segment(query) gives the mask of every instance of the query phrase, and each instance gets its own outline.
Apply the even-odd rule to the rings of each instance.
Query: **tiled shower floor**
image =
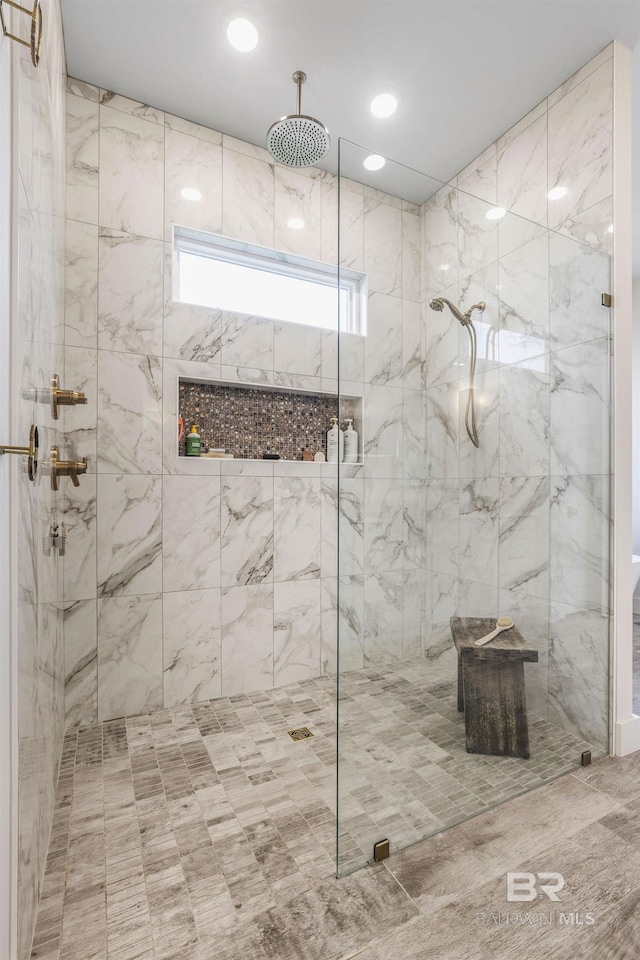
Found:
[[[251,918],[264,919],[271,908],[292,902],[335,873],[335,678],[325,677],[274,690],[183,706],[70,731],[65,738],[53,828],[32,955],[43,960],[192,960],[226,956],[222,942]],[[455,684],[449,679],[434,682],[431,664],[421,660],[350,672],[341,678],[340,773],[341,861],[347,871],[369,860],[373,841],[387,836],[396,849],[575,768],[586,745],[536,717],[530,717],[531,760],[469,756],[464,750],[464,725],[455,703]],[[308,725],[315,737],[295,743],[286,730]]]

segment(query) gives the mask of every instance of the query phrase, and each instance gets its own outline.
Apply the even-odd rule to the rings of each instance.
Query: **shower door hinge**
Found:
[[[385,839],[374,844],[374,862],[380,862],[386,859],[390,856],[390,844],[388,839]]]
[[[606,307],[612,307],[613,301],[612,295],[608,293],[602,293],[601,298],[601,304]]]

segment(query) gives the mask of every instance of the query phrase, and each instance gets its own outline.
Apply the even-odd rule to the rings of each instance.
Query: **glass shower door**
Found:
[[[374,859],[374,844],[388,839],[391,853],[578,767],[584,750],[598,756],[608,750],[609,522],[609,313],[600,296],[609,289],[610,259],[605,240],[597,247],[485,200],[474,177],[447,185],[388,160],[377,172],[364,166],[370,151],[342,139],[339,150],[339,261],[341,268],[364,271],[368,287],[366,333],[339,330],[338,369],[341,409],[355,410],[360,460],[338,467],[338,564],[336,590],[338,697],[338,875],[344,875]],[[523,668],[530,758],[468,753],[463,689],[458,706],[458,656],[452,640],[450,618],[485,618],[489,626],[500,615],[510,616],[533,654]],[[465,313],[475,306],[471,315],[477,344],[474,386],[476,444],[467,426],[472,360]]]

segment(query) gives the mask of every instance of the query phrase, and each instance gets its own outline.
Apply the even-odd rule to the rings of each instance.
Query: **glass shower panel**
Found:
[[[610,290],[610,259],[605,242],[585,243],[491,203],[481,195],[487,186],[474,179],[445,184],[387,159],[377,172],[364,167],[371,151],[341,139],[339,147],[339,264],[366,273],[368,287],[366,335],[358,336],[339,330],[337,355],[341,410],[354,411],[359,440],[359,462],[338,465],[338,562],[336,583],[323,581],[337,624],[338,717],[337,858],[340,876],[374,859],[374,844],[387,839],[393,852],[578,767],[584,750],[596,756],[608,751],[609,629],[609,310],[601,305],[601,294]],[[511,616],[529,653],[523,667],[530,757],[469,753],[465,719],[472,723],[471,683],[458,689],[458,655],[452,639],[450,618],[486,618],[488,630],[498,616]],[[488,696],[490,671],[483,672],[479,695]],[[476,438],[464,420],[468,409],[474,409]],[[474,361],[468,320],[473,324],[476,348]]]

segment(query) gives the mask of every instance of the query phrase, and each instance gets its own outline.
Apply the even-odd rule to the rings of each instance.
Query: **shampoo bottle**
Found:
[[[199,457],[201,452],[201,439],[199,434],[197,425],[192,425],[191,430],[186,439],[186,456],[195,456]]]
[[[346,421],[347,427],[344,433],[344,463],[357,463],[358,457],[358,434],[353,428],[353,420],[347,417]]]
[[[327,433],[327,462],[339,462],[343,459],[344,441],[344,433],[338,426],[338,417],[331,417],[332,426]]]

